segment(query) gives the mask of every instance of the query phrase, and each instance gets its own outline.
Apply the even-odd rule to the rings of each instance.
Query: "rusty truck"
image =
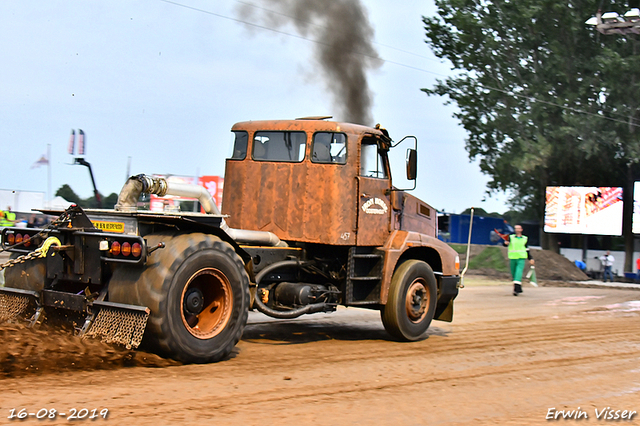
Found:
[[[124,185],[113,210],[86,210],[74,205],[63,211],[43,210],[57,218],[41,229],[6,228],[1,231],[1,249],[12,252],[10,261],[4,264],[5,286],[0,288],[0,321],[27,321],[30,326],[48,323],[69,327],[75,333],[134,348],[140,345],[163,356],[190,363],[215,362],[226,358],[241,338],[251,309],[279,319],[295,318],[305,314],[334,312],[340,306],[380,310],[383,325],[393,339],[408,341],[423,339],[432,320],[452,321],[454,301],[461,285],[458,253],[437,238],[437,215],[433,207],[393,184],[389,155],[391,149],[410,144],[406,152],[406,182],[415,182],[417,171],[417,138],[410,136],[394,143],[385,129],[331,121],[322,116],[303,119],[241,122],[233,125],[233,153],[226,163],[222,208],[220,212],[205,187],[176,183],[148,175],[131,176]],[[139,208],[140,196],[146,194],[187,196],[198,199],[205,213],[175,211],[155,212]]]

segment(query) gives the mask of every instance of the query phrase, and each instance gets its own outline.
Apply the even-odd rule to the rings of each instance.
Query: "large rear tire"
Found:
[[[166,247],[151,254],[145,267],[142,271],[129,267],[118,267],[114,272],[109,287],[109,301],[147,306],[151,311],[143,343],[162,355],[187,363],[203,363],[220,361],[228,356],[241,337],[247,321],[249,300],[249,280],[242,261],[229,244],[212,235],[195,233],[191,234],[154,234],[146,237],[149,247],[164,241]]]
[[[427,330],[433,318],[436,309],[437,289],[435,276],[430,266],[425,262],[413,259],[405,261],[397,268],[392,277],[387,303],[381,310],[382,321],[385,328],[395,339],[406,341],[412,341],[419,340]]]

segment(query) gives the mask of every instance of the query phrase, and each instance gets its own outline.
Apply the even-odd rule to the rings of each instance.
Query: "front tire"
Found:
[[[130,268],[118,268],[114,273],[109,288],[109,301],[134,304],[149,307],[151,311],[143,343],[161,354],[186,363],[204,363],[220,361],[229,355],[241,337],[247,321],[249,300],[249,280],[242,261],[231,246],[212,235],[195,233],[181,235],[157,234],[146,236],[149,247],[164,241],[166,247],[151,254],[144,271],[137,273]]]
[[[403,262],[395,271],[391,281],[387,303],[381,310],[381,315],[383,324],[388,333],[396,339],[404,341],[417,341],[426,332],[433,318],[436,309],[437,289],[435,276],[431,268],[426,262],[412,259]]]

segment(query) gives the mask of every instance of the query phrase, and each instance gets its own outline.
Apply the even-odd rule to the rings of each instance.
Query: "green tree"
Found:
[[[56,191],[55,195],[60,196],[73,203],[85,208],[97,208],[98,206],[95,196],[93,196],[83,199],[76,194],[68,184],[64,184]],[[112,192],[109,196],[105,197],[101,194],[100,194],[102,202],[102,208],[113,209],[118,200],[118,194]]]
[[[535,221],[539,220],[539,217],[530,211],[522,210],[510,210],[506,212],[501,216],[510,224],[515,225],[524,222],[531,221]]]
[[[81,201],[81,206],[85,208],[96,208],[109,209],[113,209],[116,203],[118,198],[118,194],[112,193],[106,197],[100,193],[101,200],[101,204],[99,207],[95,197],[96,196],[92,196]]]
[[[437,56],[449,60],[458,74],[440,81],[433,88],[423,89],[427,94],[446,96],[460,108],[455,114],[467,131],[466,148],[471,159],[479,159],[481,171],[490,176],[489,191],[509,190],[513,195],[509,202],[516,211],[536,211],[539,219],[543,218],[546,185],[624,186],[627,152],[620,148],[625,145],[624,136],[611,124],[626,120],[610,104],[606,95],[613,91],[609,87],[623,88],[619,81],[605,80],[608,76],[602,57],[617,50],[603,50],[603,40],[583,23],[595,11],[594,2],[579,0],[570,4],[546,0],[497,1],[471,0],[436,0],[437,16],[423,18],[428,44]]]
[[[113,209],[118,199],[118,194],[116,193],[112,193],[108,196],[103,198],[102,202],[103,208],[109,209]]]
[[[81,205],[83,208],[87,208],[94,209],[99,207],[95,196],[96,195],[86,198],[81,201]],[[105,199],[104,198],[102,194],[100,194],[100,195],[101,200]],[[100,207],[104,208],[105,206],[103,202]]]
[[[82,205],[82,202],[80,198],[72,189],[68,184],[64,184],[56,191],[55,196],[59,196],[63,198],[68,201],[78,205]]]
[[[499,218],[503,216],[500,213],[494,212],[489,213],[482,208],[477,207],[475,208],[474,209],[474,216],[485,217],[490,217]],[[471,208],[468,208],[461,212],[461,214],[466,215],[470,215],[471,211]]]

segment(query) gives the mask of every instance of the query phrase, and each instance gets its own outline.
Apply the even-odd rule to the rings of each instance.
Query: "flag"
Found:
[[[31,169],[39,167],[43,165],[49,165],[49,161],[46,155],[42,155],[31,167]]]
[[[82,129],[79,129],[78,134],[78,155],[82,157],[85,153],[85,135]]]
[[[74,154],[75,142],[75,130],[72,129],[70,138],[69,142],[68,151],[70,155],[72,155]]]

